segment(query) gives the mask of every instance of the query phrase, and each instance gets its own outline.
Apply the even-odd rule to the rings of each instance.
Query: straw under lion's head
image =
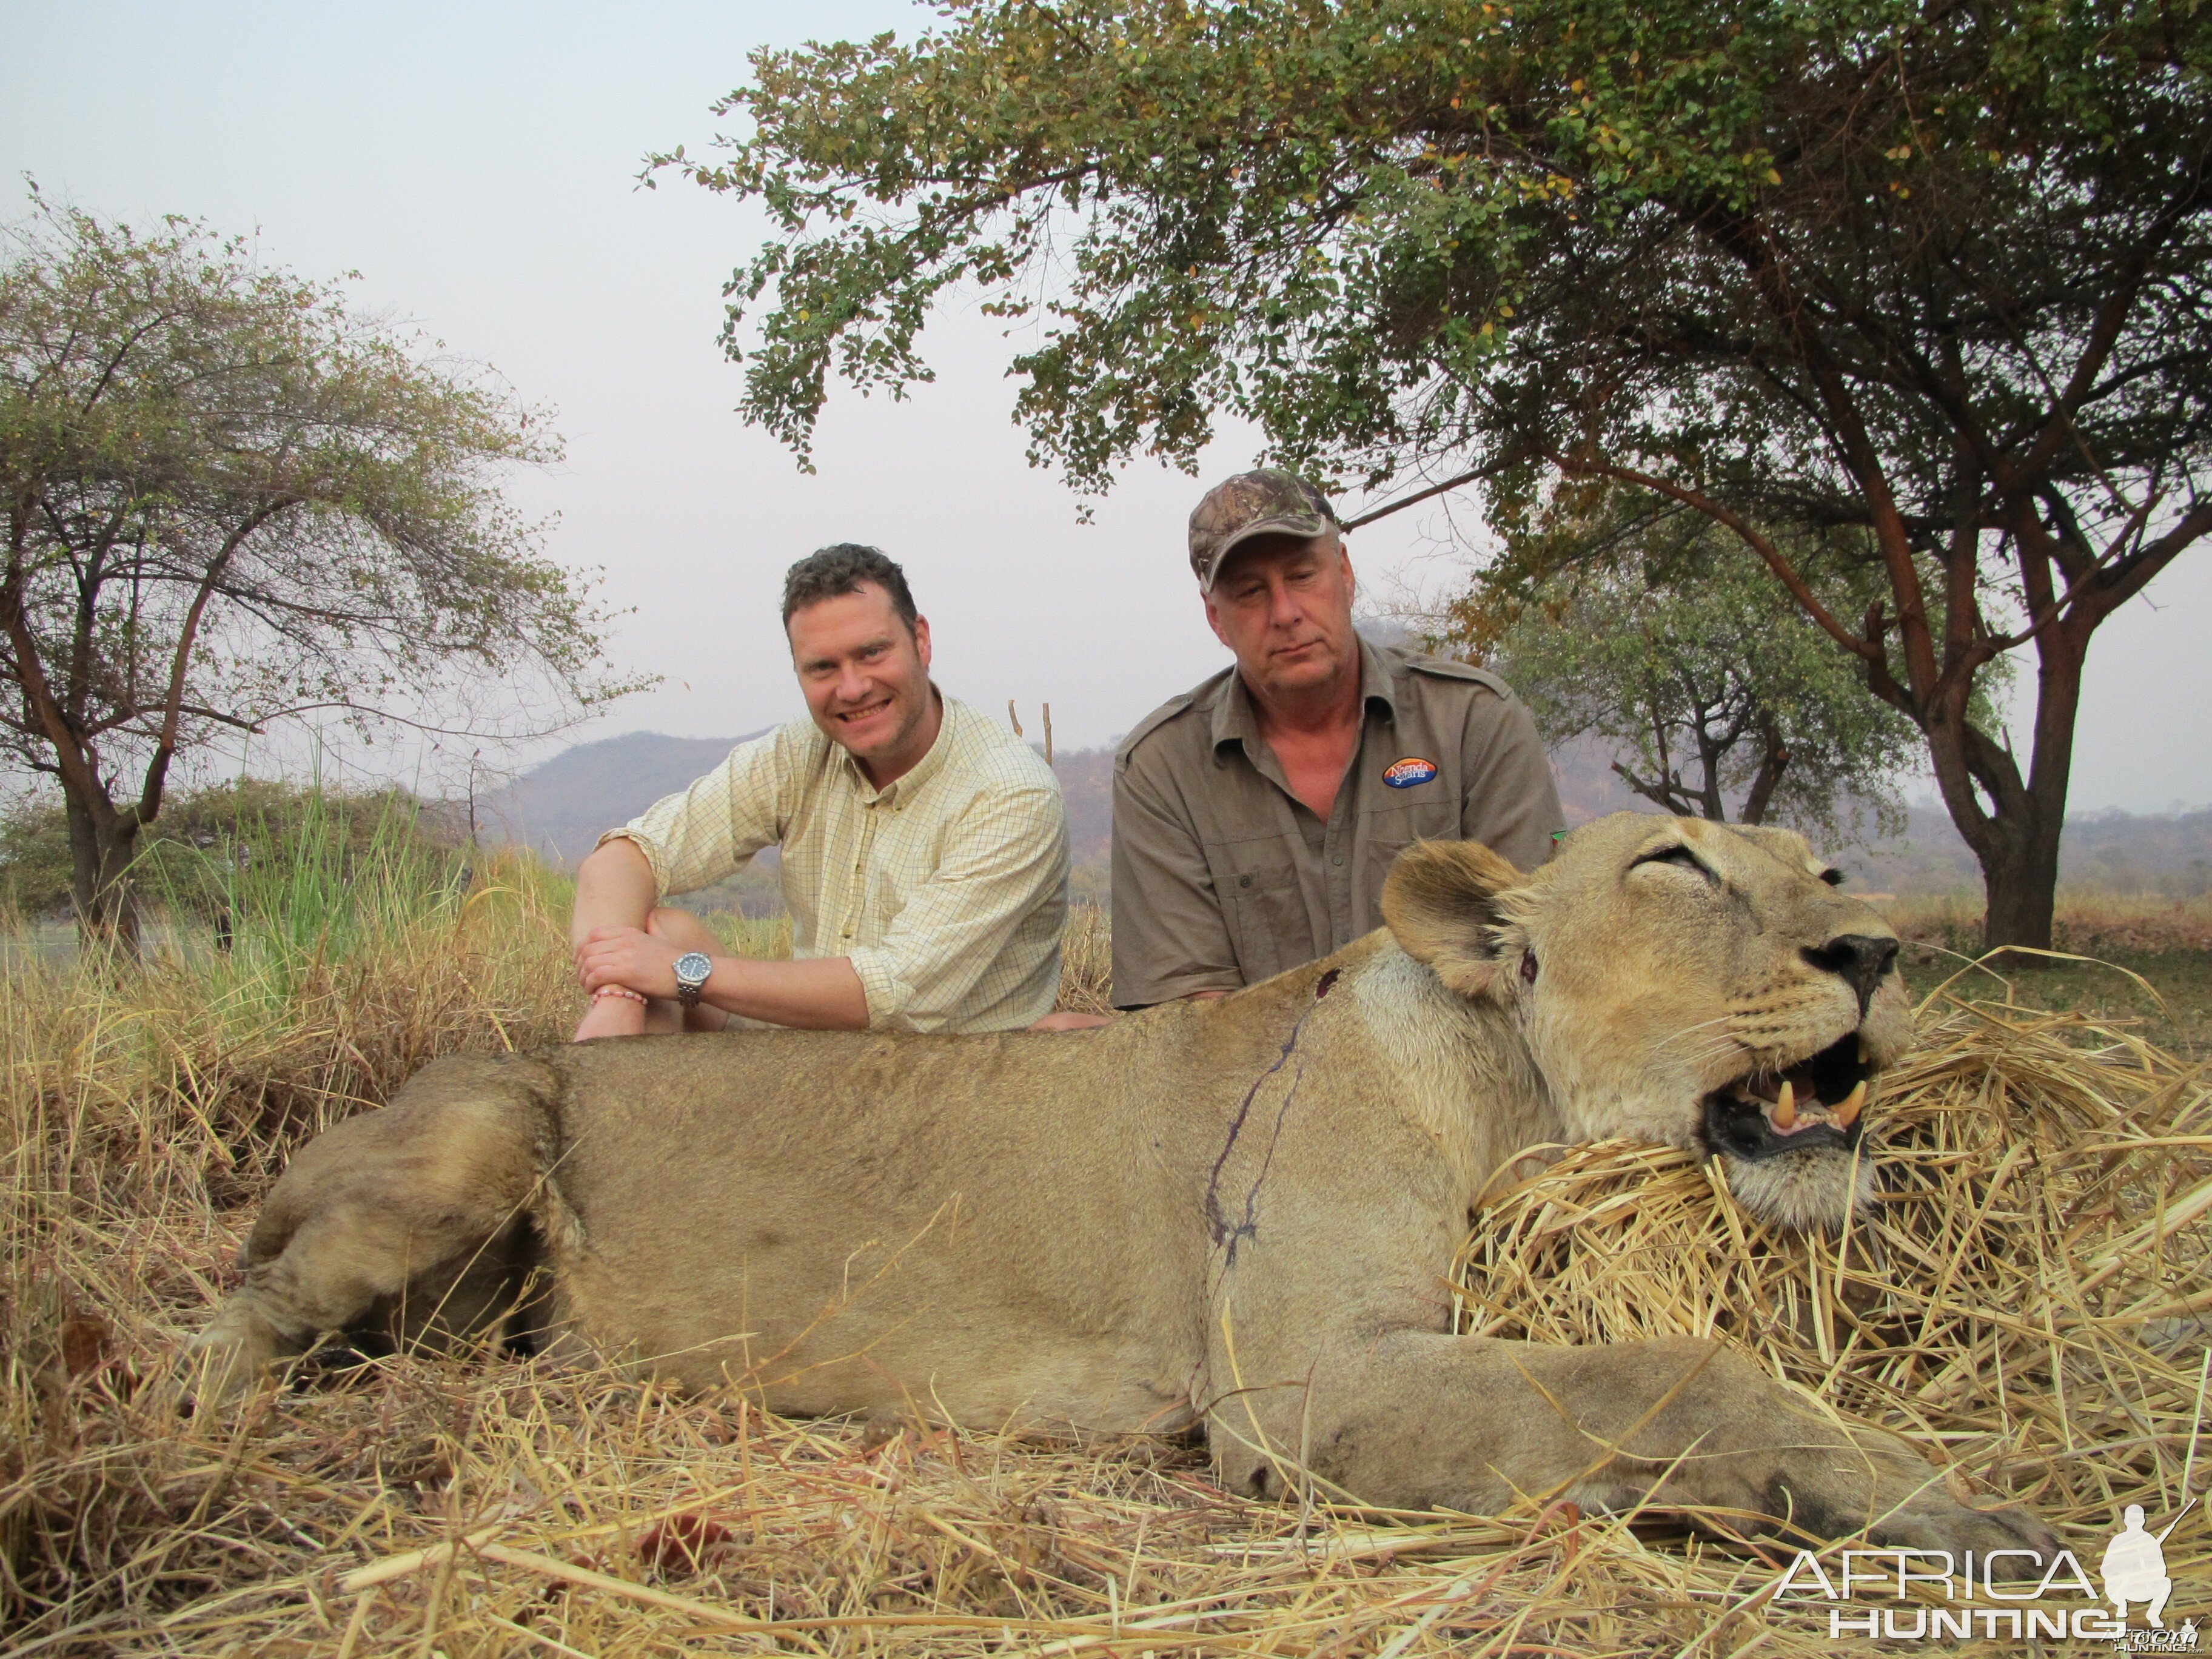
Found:
[[[1732,1190],[1757,1212],[1795,1228],[1837,1224],[1872,1191],[1872,1171],[1861,1149],[1864,1109],[1877,1075],[1901,1055],[1911,1039],[1911,1013],[1895,963],[1899,941],[1877,912],[1836,890],[1838,875],[1790,831],[1621,812],[1575,830],[1546,867],[1528,875],[1474,842],[1425,842],[1400,855],[1386,885],[1382,909],[1397,941],[1459,995],[1500,1006],[1520,1028],[1571,1137],[1632,1137],[1724,1158]]]

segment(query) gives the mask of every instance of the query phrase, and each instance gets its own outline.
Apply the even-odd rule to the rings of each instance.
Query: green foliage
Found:
[[[0,816],[0,914],[23,918],[67,914],[71,900],[71,855],[67,823],[59,803],[46,805],[19,800]]]
[[[149,235],[34,199],[30,216],[0,237],[0,527],[6,538],[0,580],[0,746],[17,766],[57,779],[100,854],[80,914],[110,909],[137,829],[159,811],[170,762],[180,750],[319,710],[370,728],[388,716],[457,727],[505,720],[544,728],[621,690],[601,672],[599,613],[499,493],[508,469],[558,456],[544,414],[518,404],[496,380],[349,308],[341,290],[260,266],[250,246],[173,217]]]
[[[1698,509],[1749,544],[1878,696],[1921,729],[1951,814],[1990,874],[1992,930],[2031,944],[2047,926],[2083,657],[2100,620],[2212,527],[2201,483],[2212,432],[2212,0],[1722,0],[1699,7],[1607,0],[955,0],[935,33],[755,53],[752,80],[720,106],[744,124],[718,158],[659,157],[704,185],[763,203],[781,233],[732,283],[728,349],[746,365],[744,412],[805,453],[830,375],[895,394],[927,374],[918,333],[939,297],[958,289],[1029,332],[1013,362],[1033,454],[1095,491],[1138,453],[1194,465],[1222,409],[1259,424],[1278,459],[1370,489],[1447,472],[1483,483],[1494,522],[1525,554],[1591,511],[1593,481]],[[1881,574],[1882,604],[1838,615],[1790,562],[1787,545],[1843,531]],[[1988,665],[2015,649],[2040,659],[2031,762],[1977,714]]]
[[[1626,756],[1614,768],[1633,791],[1672,812],[1721,820],[1789,823],[1832,848],[1872,827],[1893,835],[1905,826],[1897,780],[1917,758],[1917,733],[1905,718],[1868,695],[1849,665],[1747,555],[1678,514],[1673,540],[1631,556],[1567,568],[1517,601],[1492,587],[1486,598],[1510,619],[1496,628],[1488,658],[1528,704],[1548,744],[1595,735]],[[1828,569],[1806,560],[1824,595],[1837,605],[1864,605],[1872,585],[1864,570]]]
[[[987,289],[1001,315],[1047,318],[1044,343],[1016,361],[1039,449],[1092,488],[1137,448],[1189,462],[1211,435],[1208,410],[1225,406],[1261,423],[1287,459],[1366,455],[1368,483],[1522,422],[1599,414],[1558,383],[1590,372],[1592,307],[1639,313],[1669,337],[1622,338],[1607,356],[1717,372],[1771,416],[1770,387],[1716,324],[1763,332],[1724,235],[1747,217],[1837,252],[1856,243],[1869,280],[1906,244],[1946,228],[1933,263],[1971,243],[2010,272],[2039,263],[2078,309],[2096,303],[2051,262],[2110,257],[2109,231],[2190,172],[2201,149],[2208,17],[2198,5],[2014,4],[1970,9],[1876,0],[1654,7],[1613,0],[1400,0],[999,3],[964,0],[938,34],[757,52],[753,81],[720,106],[750,125],[719,161],[664,156],[711,187],[762,199],[784,231],[733,284],[733,325],[772,295],[748,359],[746,413],[803,448],[829,374],[893,390],[927,374],[915,339],[935,300],[958,283]],[[1735,453],[1772,434],[1731,430],[1721,405],[1666,411]],[[1976,352],[2026,351],[1995,315],[1974,323]],[[2175,293],[2157,308],[2194,339],[2201,327]],[[2194,239],[2160,260],[2181,271]]]
[[[465,857],[433,830],[422,803],[398,788],[352,795],[243,779],[180,800],[173,822],[166,813],[140,856],[144,886],[164,901],[172,915],[206,919],[230,939],[233,949],[270,951],[285,957],[349,955],[370,915],[429,915],[467,885]]]
[[[317,939],[351,938],[364,908],[389,908],[394,890],[444,894],[465,883],[465,855],[428,805],[399,788],[352,793],[243,777],[178,796],[139,841],[133,877],[173,921],[196,927],[217,926],[233,938],[287,939],[295,947]],[[21,915],[65,915],[71,903],[70,856],[64,810],[58,801],[24,801],[0,819],[0,901]]]

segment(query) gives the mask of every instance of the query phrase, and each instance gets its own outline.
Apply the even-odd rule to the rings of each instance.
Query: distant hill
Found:
[[[2156,894],[2181,900],[2212,891],[2212,808],[2168,814],[2136,815],[2112,809],[2068,817],[2061,844],[2061,884],[2126,895]],[[1905,834],[1844,853],[1838,861],[1853,878],[1853,889],[1907,894],[1966,893],[1978,902],[1982,881],[1978,865],[1941,805],[1925,801],[1911,805]]]
[[[2067,885],[2123,894],[2158,893],[2179,899],[2212,890],[2212,809],[2141,816],[2110,809],[2069,817],[2062,841],[2061,881]],[[1824,848],[1850,877],[1852,890],[1923,896],[1964,892],[1978,902],[1983,881],[1979,866],[1940,803],[1924,799],[1910,805],[1903,834],[1874,839],[1865,846]],[[1651,804],[1629,792],[1611,770],[1611,755],[1600,745],[1579,742],[1553,751],[1552,763],[1570,825],[1615,811],[1655,811]]]
[[[759,732],[736,738],[685,738],[653,732],[633,732],[574,746],[536,767],[504,788],[477,799],[479,826],[494,826],[502,840],[525,845],[558,865],[572,866],[590,851],[604,831],[629,821],[663,796],[678,791],[721,762],[733,747]]]
[[[559,863],[574,866],[604,832],[708,771],[744,738],[684,738],[638,732],[580,745],[553,757],[496,794],[478,799],[478,818]],[[2212,809],[2142,817],[2114,811],[2078,815],[2068,820],[2061,876],[2066,883],[2123,892],[2160,892],[2179,897],[2212,890]],[[1856,888],[1902,894],[1979,890],[1978,867],[1940,806],[1914,805],[1905,833],[1863,849],[1837,849]],[[1058,751],[1053,762],[1067,803],[1077,896],[1103,901],[1111,835],[1112,750],[1102,748]],[[1576,743],[1554,752],[1552,762],[1570,824],[1618,810],[1655,810],[1626,790],[1610,769],[1610,755],[1597,745]],[[773,876],[765,870],[753,872],[714,900],[750,911],[773,901]]]

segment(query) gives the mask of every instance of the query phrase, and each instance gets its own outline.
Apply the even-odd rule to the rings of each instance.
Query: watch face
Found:
[[[674,970],[679,981],[697,983],[703,982],[711,974],[711,958],[703,953],[694,951],[682,956],[674,965]]]

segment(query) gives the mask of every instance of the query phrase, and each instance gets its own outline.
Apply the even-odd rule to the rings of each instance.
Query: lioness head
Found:
[[[1573,1137],[1634,1137],[1725,1158],[1732,1189],[1755,1211],[1795,1228],[1838,1224],[1873,1186],[1859,1144],[1873,1082],[1911,1042],[1911,1014],[1895,963],[1899,941],[1873,908],[1836,890],[1837,876],[1796,833],[1622,812],[1573,830],[1546,867],[1526,876],[1484,847],[1470,842],[1424,842],[1400,855],[1385,885],[1382,910],[1397,942],[1457,994],[1502,1007],[1518,1025]]]

